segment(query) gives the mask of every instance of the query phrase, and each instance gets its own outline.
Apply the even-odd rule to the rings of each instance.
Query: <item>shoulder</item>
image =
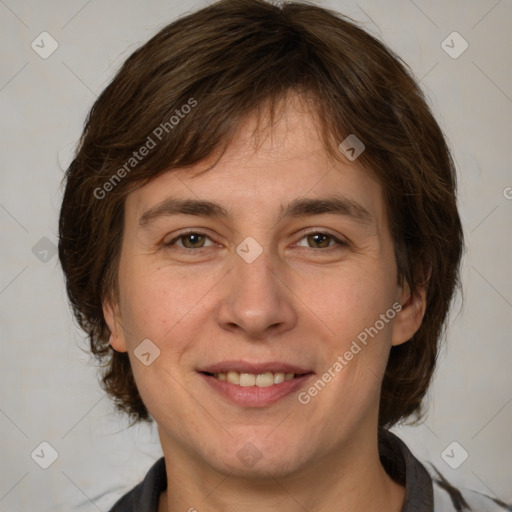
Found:
[[[160,495],[167,487],[167,481],[165,467],[165,461],[163,457],[154,463],[146,475],[143,481],[137,485],[117,501],[108,512],[157,512]]]
[[[404,505],[402,512],[500,512],[507,511],[512,512],[512,503],[507,503],[488,494],[457,485],[450,481],[432,463],[419,461],[412,453],[404,441],[390,431],[383,429],[379,432],[379,451],[382,463],[390,476],[399,483],[405,485],[406,491]]]
[[[141,484],[140,484],[121,497],[113,506],[108,512],[134,512],[136,509],[136,497],[139,493],[138,489]]]
[[[497,512],[512,511],[512,503],[506,503],[498,498],[489,495],[463,486],[454,486],[433,464],[426,464],[433,483],[434,499],[434,512],[441,512],[463,511],[474,512]]]

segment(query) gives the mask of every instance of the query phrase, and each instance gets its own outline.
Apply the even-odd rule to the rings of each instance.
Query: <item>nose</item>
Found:
[[[248,263],[235,253],[233,267],[226,277],[226,285],[222,295],[217,313],[217,321],[222,328],[234,332],[243,332],[245,336],[255,339],[264,339],[281,334],[293,328],[297,321],[297,312],[292,301],[293,294],[286,282],[286,277],[283,270],[278,270],[283,267],[273,263],[271,256],[268,252],[264,251],[257,259]]]

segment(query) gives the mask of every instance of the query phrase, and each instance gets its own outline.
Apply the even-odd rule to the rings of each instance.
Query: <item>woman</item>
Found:
[[[141,484],[120,499],[111,511],[240,510],[378,510],[383,512],[479,510],[496,504],[475,493],[457,490],[434,468],[426,469],[388,428],[411,415],[422,416],[422,402],[432,377],[442,329],[457,285],[463,237],[456,201],[456,183],[453,162],[442,133],[412,76],[389,49],[344,17],[311,4],[293,2],[277,6],[258,0],[223,0],[169,24],[130,57],[91,109],[77,154],[66,174],[66,188],[61,212],[59,253],[75,315],[89,336],[92,350],[105,365],[103,385],[119,407],[137,421],[156,421],[163,453]]]

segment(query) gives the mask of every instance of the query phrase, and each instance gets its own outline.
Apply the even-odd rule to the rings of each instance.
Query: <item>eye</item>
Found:
[[[347,244],[330,234],[321,232],[314,232],[308,234],[301,238],[297,245],[304,247],[301,243],[302,240],[306,240],[307,245],[305,247],[322,249],[332,247],[333,245],[346,246]],[[335,244],[331,244],[332,241]]]
[[[176,245],[183,248],[188,249],[200,249],[209,246],[213,245],[212,241],[208,236],[203,233],[199,232],[191,231],[192,232],[183,233],[176,237],[172,240],[164,244],[167,248],[168,247]],[[212,243],[208,245],[205,245],[208,239]]]
[[[177,246],[189,250],[200,249],[215,245],[211,238],[204,233],[196,231],[190,231],[179,235],[170,241],[163,244],[167,247]],[[336,237],[327,233],[321,232],[311,232],[302,237],[296,245],[298,246],[319,249],[327,249],[337,245],[340,246],[346,246],[348,245]],[[305,246],[303,241],[307,244]]]

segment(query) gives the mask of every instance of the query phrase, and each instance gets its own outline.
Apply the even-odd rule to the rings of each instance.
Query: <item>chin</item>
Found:
[[[300,443],[294,448],[290,446],[277,446],[273,443],[265,442],[264,437],[260,443],[256,440],[250,441],[239,440],[238,442],[233,442],[225,452],[215,454],[210,464],[218,471],[243,478],[268,479],[285,477],[299,470],[304,462],[304,450]]]

